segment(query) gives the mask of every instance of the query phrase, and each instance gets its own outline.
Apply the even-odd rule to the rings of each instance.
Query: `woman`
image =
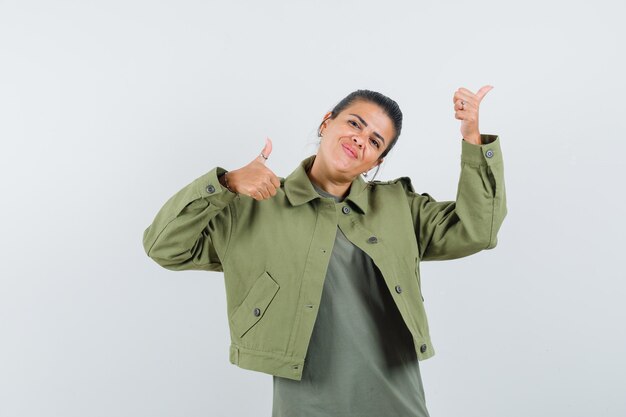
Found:
[[[350,94],[325,115],[319,127],[320,146],[317,154],[306,159],[286,179],[279,178],[264,165],[272,150],[269,139],[260,155],[247,166],[228,172],[219,166],[187,185],[166,202],[144,233],[143,242],[147,254],[163,267],[173,270],[195,269],[224,271],[229,325],[231,333],[230,362],[241,367],[274,375],[274,416],[428,416],[418,362],[434,355],[421,293],[419,261],[460,258],[496,246],[496,234],[506,214],[503,172],[498,136],[478,133],[478,109],[483,96],[493,87],[485,86],[475,94],[461,87],[453,96],[455,117],[462,121],[462,165],[457,201],[437,202],[427,194],[415,193],[408,177],[386,182],[363,180],[362,175],[379,166],[400,135],[403,115],[395,102],[384,95],[363,89]]]

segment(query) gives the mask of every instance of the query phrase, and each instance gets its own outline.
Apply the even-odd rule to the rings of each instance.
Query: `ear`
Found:
[[[321,123],[319,131],[321,132],[319,133],[323,133],[323,131],[327,126],[328,121],[333,112],[329,111],[323,117],[323,119]]]

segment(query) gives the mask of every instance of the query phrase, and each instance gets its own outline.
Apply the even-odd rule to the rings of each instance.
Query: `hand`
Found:
[[[478,114],[480,102],[489,91],[495,87],[488,85],[483,87],[475,94],[465,88],[459,88],[454,94],[453,99],[455,114],[455,118],[462,121],[460,130],[463,138],[469,142],[477,145],[481,144],[480,134],[478,124]]]
[[[257,200],[268,199],[276,195],[276,191],[280,186],[280,181],[276,175],[268,168],[265,165],[266,160],[270,155],[272,151],[272,141],[267,137],[265,146],[259,155],[247,165],[239,169],[227,173],[228,185],[232,191],[249,196]]]

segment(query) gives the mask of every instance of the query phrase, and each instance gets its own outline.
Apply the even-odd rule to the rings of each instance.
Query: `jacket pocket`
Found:
[[[279,289],[279,286],[266,271],[258,277],[242,303],[234,312],[231,319],[234,333],[241,338],[255,325],[259,322],[264,315],[266,310],[275,296]]]

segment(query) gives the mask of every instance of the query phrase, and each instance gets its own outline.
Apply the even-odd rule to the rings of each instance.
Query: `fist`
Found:
[[[272,141],[267,137],[265,146],[259,155],[247,165],[239,169],[226,173],[229,187],[232,191],[249,196],[257,200],[261,200],[268,199],[276,195],[277,190],[280,186],[280,180],[265,164],[272,151]]]
[[[453,99],[455,114],[455,118],[462,121],[460,130],[463,138],[468,142],[480,145],[481,143],[478,122],[479,107],[481,102],[484,97],[494,86],[487,85],[478,90],[476,94],[465,88],[459,88],[454,94]]]

